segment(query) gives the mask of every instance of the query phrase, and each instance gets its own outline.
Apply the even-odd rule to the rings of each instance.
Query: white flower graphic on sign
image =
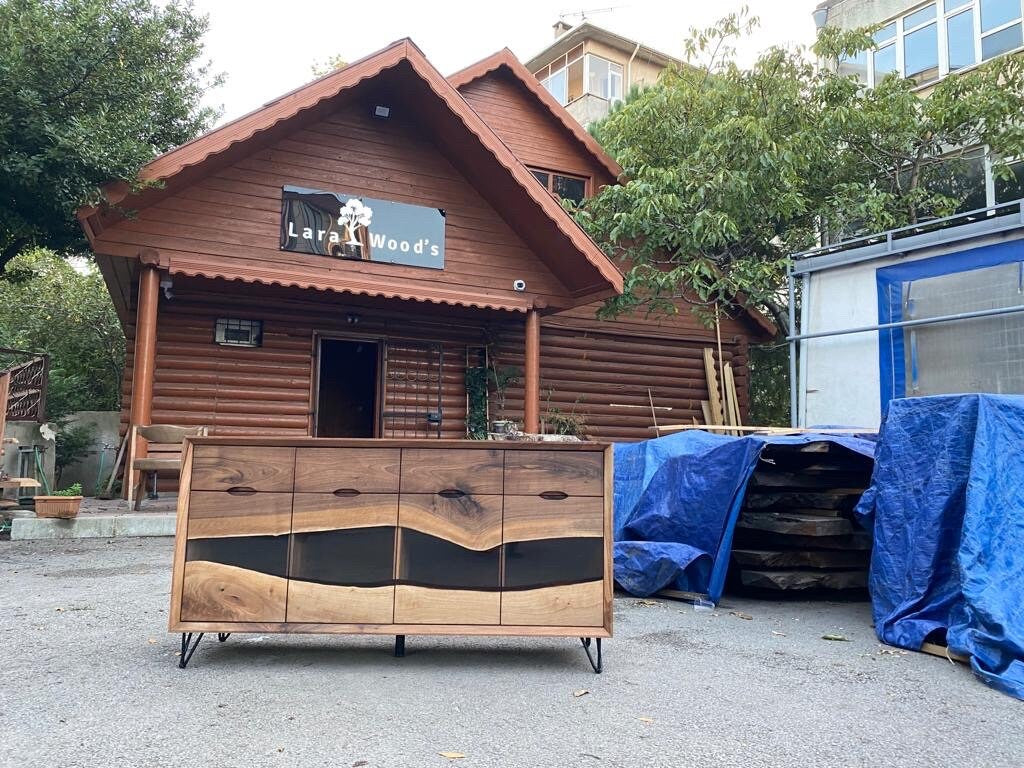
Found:
[[[341,207],[338,219],[338,224],[345,227],[348,231],[348,240],[345,245],[356,246],[361,246],[361,242],[357,236],[359,228],[369,228],[372,218],[372,209],[357,199],[351,198]]]

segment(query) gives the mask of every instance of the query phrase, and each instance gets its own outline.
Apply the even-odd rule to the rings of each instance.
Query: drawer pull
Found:
[[[351,488],[340,488],[333,491],[333,495],[340,497],[352,497],[360,495],[361,493],[359,490]]]
[[[438,496],[439,495],[444,498],[453,499],[464,497],[467,494],[463,491],[458,489],[445,489],[438,492]]]
[[[568,498],[568,494],[564,492],[560,491],[545,491],[538,494],[541,498],[548,500],[563,500]]]
[[[245,486],[235,486],[226,490],[228,494],[239,496],[248,496],[257,494],[257,490],[251,487]]]

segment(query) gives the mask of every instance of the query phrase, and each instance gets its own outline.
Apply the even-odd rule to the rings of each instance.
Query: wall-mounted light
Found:
[[[357,314],[351,313],[346,316],[346,322],[351,325],[357,325],[361,320],[361,316]]]
[[[373,111],[373,117],[380,119],[389,119],[391,110],[390,106],[384,105],[375,105]]]
[[[170,301],[173,297],[172,287],[173,289],[173,280],[169,277],[163,277],[160,282],[160,287],[163,291],[166,299]]]

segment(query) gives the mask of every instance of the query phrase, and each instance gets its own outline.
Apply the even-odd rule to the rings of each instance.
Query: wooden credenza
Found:
[[[612,636],[611,448],[607,445],[468,441],[423,441],[204,437],[186,440],[180,486],[169,629],[182,635],[182,667],[194,651],[192,633],[277,632],[392,634],[401,639],[411,634],[524,635],[581,637],[589,652],[590,639]]]

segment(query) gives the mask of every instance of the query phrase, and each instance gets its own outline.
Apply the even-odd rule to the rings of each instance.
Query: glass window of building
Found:
[[[950,71],[958,70],[976,63],[974,27],[974,13],[972,8],[946,18],[948,67]]]
[[[840,75],[856,78],[857,82],[868,83],[868,51],[862,51],[853,56],[845,56],[840,59],[838,69]]]
[[[990,31],[1021,18],[1021,0],[980,0],[980,9],[981,29],[982,33]]]
[[[1017,200],[1024,199],[1024,159],[1008,164],[1009,178],[996,177],[994,185],[995,189],[995,203],[1001,203],[1012,202]]]
[[[555,196],[563,200],[570,200],[578,205],[586,197],[587,179],[583,177],[546,171],[546,170],[531,168],[531,173]]]
[[[887,46],[879,48],[874,52],[873,59],[873,65],[874,85],[879,85],[887,75],[894,73],[899,73],[899,68],[897,64],[896,51],[896,47],[894,43]]]
[[[592,54],[587,54],[588,82],[588,93],[611,101],[621,99],[622,95],[622,66]]]
[[[987,60],[1020,47],[1024,44],[1024,37],[1022,37],[1022,25],[1018,23],[982,37],[982,59]]]
[[[937,23],[931,22],[926,25],[906,34],[903,41],[904,55],[904,73],[906,77],[915,79],[919,83],[929,82],[938,78],[939,72]]]

